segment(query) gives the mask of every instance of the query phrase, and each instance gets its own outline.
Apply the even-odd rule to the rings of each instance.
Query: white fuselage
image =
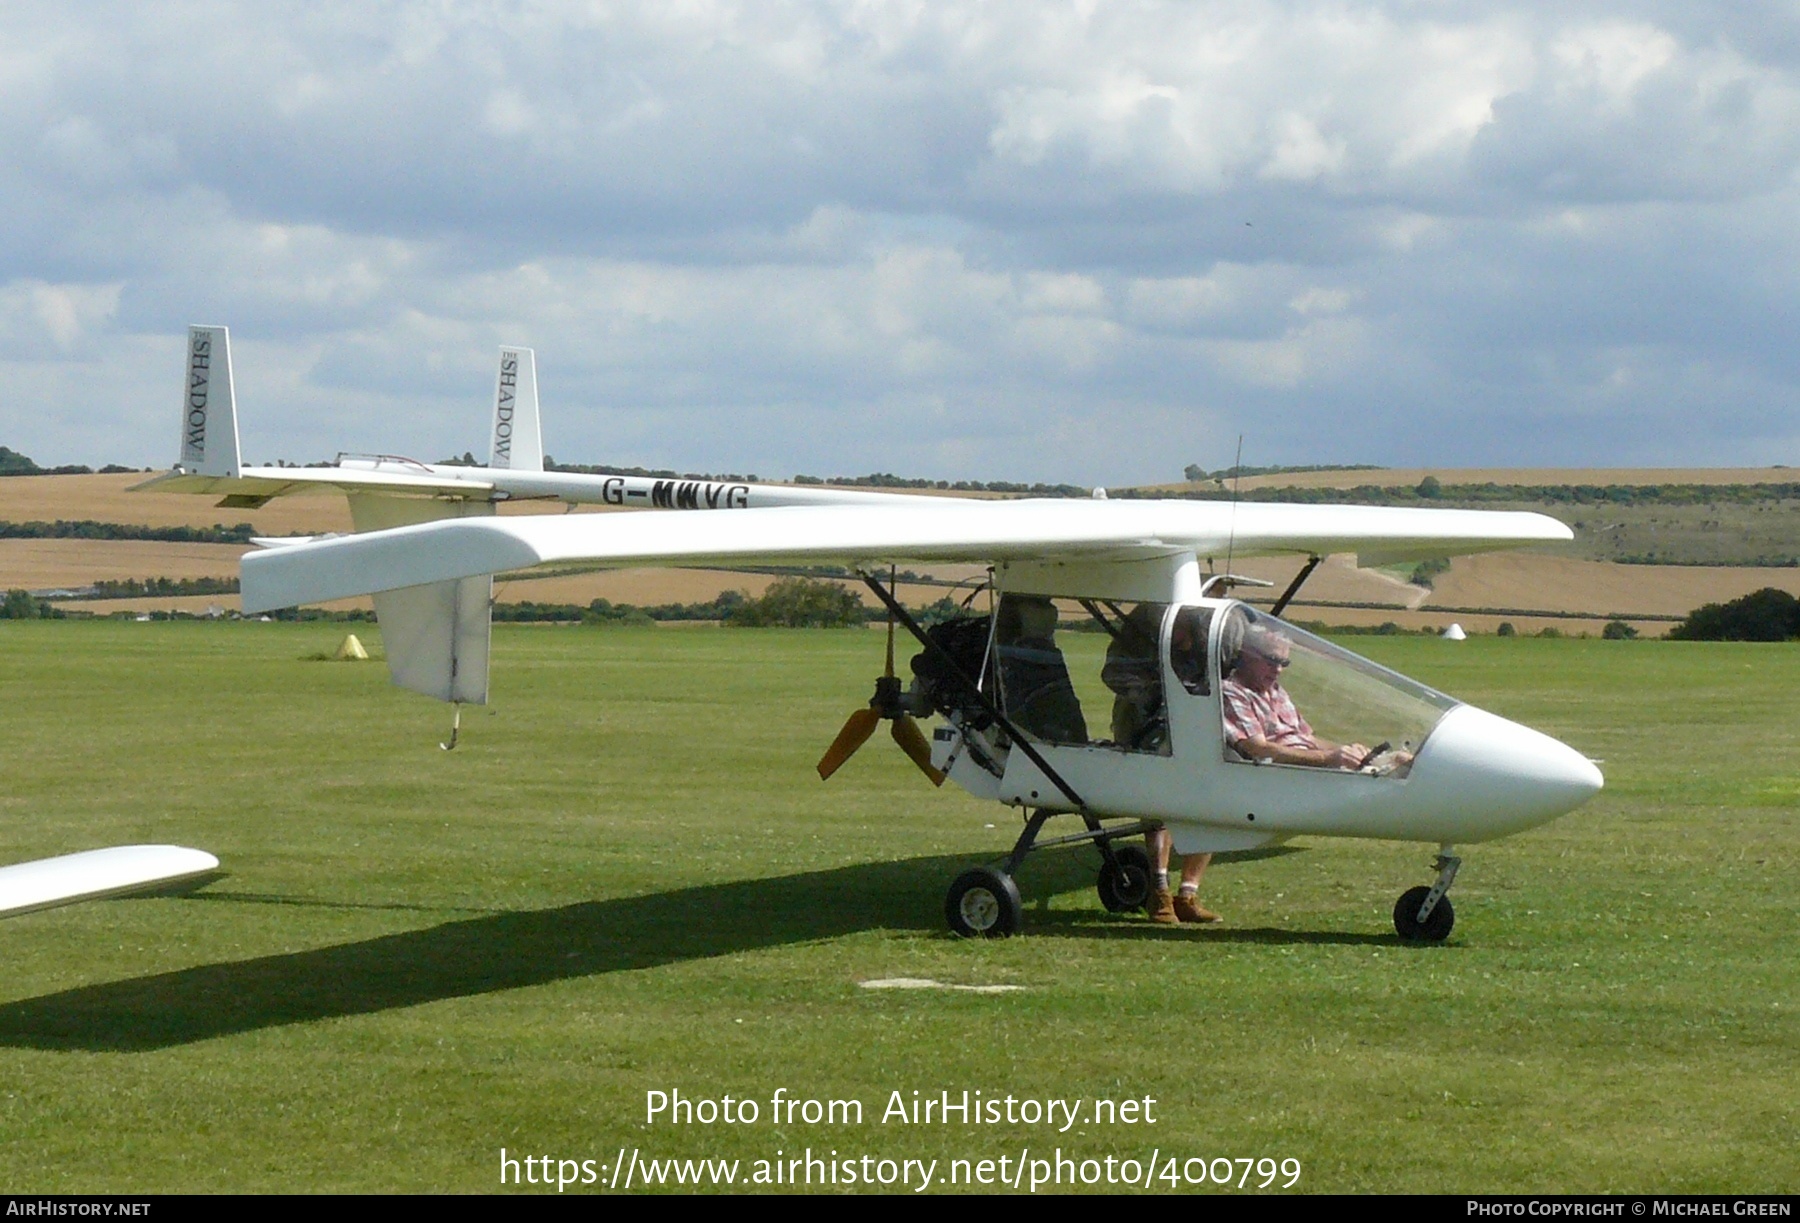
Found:
[[[1041,757],[1094,814],[1160,820],[1170,827],[1178,851],[1190,853],[1254,848],[1298,835],[1365,837],[1449,844],[1488,841],[1544,822],[1574,809],[1602,787],[1602,775],[1590,760],[1552,737],[1410,684],[1437,701],[1437,706],[1412,698],[1428,715],[1403,767],[1364,771],[1249,761],[1231,747],[1221,696],[1227,675],[1221,638],[1232,601],[1205,599],[1171,605],[1163,624],[1160,661],[1168,731],[1160,753],[1131,750],[1110,742],[1060,743],[1031,738]],[[972,794],[1017,806],[1073,810],[1071,798],[1027,755],[991,729],[979,735],[959,725],[937,732],[932,763]],[[1190,691],[1170,663],[1169,626],[1182,606],[1208,616],[1211,634],[1204,691]],[[1365,662],[1361,676],[1379,676],[1383,670]]]

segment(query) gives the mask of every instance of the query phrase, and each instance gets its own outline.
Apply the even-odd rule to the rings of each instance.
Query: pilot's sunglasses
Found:
[[[1252,648],[1249,652],[1278,669],[1287,669],[1291,664],[1291,658],[1277,658]]]

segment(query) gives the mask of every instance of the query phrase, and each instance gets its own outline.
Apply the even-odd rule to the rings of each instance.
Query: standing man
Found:
[[[1157,656],[1156,636],[1166,603],[1141,603],[1130,612],[1108,651],[1103,681],[1119,696],[1112,706],[1112,737],[1122,747],[1168,754],[1168,711],[1163,700],[1163,669]],[[1172,894],[1168,888],[1168,860],[1175,844],[1167,829],[1153,829],[1143,835],[1153,868],[1147,910],[1152,921],[1171,926],[1177,922],[1217,922],[1220,915],[1201,905],[1201,877],[1212,854],[1184,854],[1181,858],[1181,892]],[[1204,630],[1192,609],[1181,609],[1175,616],[1168,641],[1168,654],[1176,676],[1191,693],[1203,691],[1206,665],[1201,646]]]

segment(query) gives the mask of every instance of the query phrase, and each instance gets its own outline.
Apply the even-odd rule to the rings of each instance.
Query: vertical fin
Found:
[[[237,477],[241,463],[227,328],[220,326],[189,326],[180,449],[177,466],[186,471],[203,475]]]
[[[501,347],[496,389],[490,467],[520,471],[543,471],[543,459],[534,353],[530,348]]]

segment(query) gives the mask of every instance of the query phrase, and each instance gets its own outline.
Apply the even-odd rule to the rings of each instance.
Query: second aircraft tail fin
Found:
[[[215,476],[238,477],[241,463],[227,328],[220,326],[189,326],[180,449],[177,466],[188,473]]]
[[[489,467],[521,471],[540,471],[544,470],[534,353],[530,348],[502,347],[496,389]]]

